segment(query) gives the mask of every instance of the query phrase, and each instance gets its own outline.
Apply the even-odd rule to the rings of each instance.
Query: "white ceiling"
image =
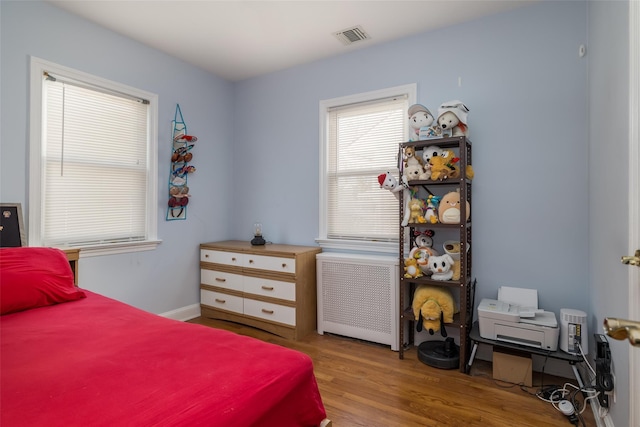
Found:
[[[538,0],[473,0],[355,1],[303,0],[276,1],[266,0],[253,1],[237,0],[220,1],[210,0],[174,0],[170,1],[142,0],[135,1],[121,0],[84,1],[76,0],[47,0],[52,4],[96,23],[104,27],[162,51],[231,81],[238,81],[397,39],[411,35],[459,23],[518,7]],[[332,34],[359,25],[371,38],[345,46]]]

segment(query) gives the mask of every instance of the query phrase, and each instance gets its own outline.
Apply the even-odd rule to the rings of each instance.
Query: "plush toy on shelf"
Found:
[[[459,280],[461,272],[460,255],[460,246],[461,246],[460,242],[452,241],[448,241],[443,244],[443,248],[446,254],[450,255],[454,262],[452,268],[453,273],[452,280]]]
[[[453,258],[450,255],[446,254],[445,255],[435,256],[429,258],[429,267],[432,272],[431,278],[434,280],[443,281],[447,281],[452,279],[453,275],[452,269],[454,262]]]
[[[442,181],[447,179],[450,177],[451,169],[447,163],[447,159],[441,156],[433,156],[429,161],[431,172],[431,180],[436,181]]]
[[[432,335],[440,330],[443,337],[447,336],[443,325],[446,323],[452,323],[454,315],[458,311],[450,289],[440,286],[422,285],[417,286],[413,296],[412,307],[417,324],[416,328],[419,333],[423,327]]]
[[[446,193],[440,202],[438,209],[439,221],[446,224],[457,224],[461,222],[460,213],[460,207],[461,203],[459,190]],[[466,201],[466,220],[469,220],[471,207],[468,201]]]
[[[416,198],[412,198],[408,204],[409,216],[408,223],[424,223],[425,221],[423,214],[424,210],[424,201],[420,199]]]
[[[424,216],[428,223],[435,224],[439,221],[437,210],[440,202],[441,197],[433,195],[429,195],[427,198],[427,206],[425,210]]]
[[[432,247],[433,243],[432,236],[435,234],[433,230],[424,230],[426,231],[415,230],[414,233],[416,246],[410,250],[409,256],[416,259],[419,267],[424,275],[430,275],[431,273],[429,266],[429,257],[440,254]]]
[[[405,148],[403,154],[404,164],[405,167],[416,165],[423,166],[423,161],[421,157],[418,157],[414,146],[410,146]]]
[[[425,172],[423,167],[418,164],[414,164],[405,167],[403,171],[403,180],[408,181],[406,182],[412,181],[419,180],[423,177]]]
[[[429,128],[435,121],[434,117],[428,109],[424,106],[420,104],[414,104],[409,107],[408,112],[410,131],[410,141],[416,141],[420,140],[420,130],[425,128]]]
[[[424,165],[427,165],[432,157],[437,157],[442,155],[443,149],[438,146],[432,145],[423,148],[422,155],[422,157]]]
[[[460,100],[453,100],[441,104],[438,110],[438,117],[437,122],[440,127],[445,131],[451,130],[451,137],[464,136],[468,136],[467,118],[469,110]]]
[[[423,275],[418,263],[417,259],[413,257],[405,258],[405,262],[404,271],[405,271],[404,276],[406,278],[415,278],[422,277]]]

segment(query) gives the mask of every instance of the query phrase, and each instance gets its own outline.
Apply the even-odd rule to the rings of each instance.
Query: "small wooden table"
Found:
[[[78,283],[78,267],[79,255],[80,249],[61,249],[66,255],[69,261],[72,270],[74,275],[74,282],[77,287]]]

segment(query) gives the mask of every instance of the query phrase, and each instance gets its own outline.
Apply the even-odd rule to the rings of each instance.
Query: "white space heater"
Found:
[[[578,310],[565,308],[560,310],[560,349],[568,353],[581,356],[580,347],[585,355],[588,353],[587,316],[585,312]]]
[[[317,329],[319,334],[331,333],[378,343],[389,345],[393,351],[398,351],[398,301],[399,263],[398,258],[386,256],[348,254],[324,252],[317,255],[317,293],[318,307],[317,312],[318,320]]]

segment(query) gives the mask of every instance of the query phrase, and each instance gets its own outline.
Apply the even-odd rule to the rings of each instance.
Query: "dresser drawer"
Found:
[[[259,295],[292,301],[295,301],[295,283],[272,280],[248,276],[244,277],[244,292]]]
[[[247,254],[245,257],[243,266],[246,268],[252,268],[264,270],[269,270],[278,272],[295,274],[295,265],[296,263],[294,258],[288,258],[264,256],[259,255]]]
[[[201,261],[206,262],[228,265],[242,267],[244,260],[244,258],[248,255],[231,252],[210,250],[203,249],[201,252]]]
[[[201,269],[201,283],[222,288],[236,290],[242,292],[244,288],[243,283],[245,279],[243,276],[229,273],[205,269]]]
[[[276,304],[245,298],[244,303],[244,314],[251,316],[269,320],[280,323],[295,326],[295,308],[291,307],[283,306]]]
[[[208,290],[201,289],[201,303],[210,307],[235,312],[241,314],[243,313],[243,298],[236,296]]]

